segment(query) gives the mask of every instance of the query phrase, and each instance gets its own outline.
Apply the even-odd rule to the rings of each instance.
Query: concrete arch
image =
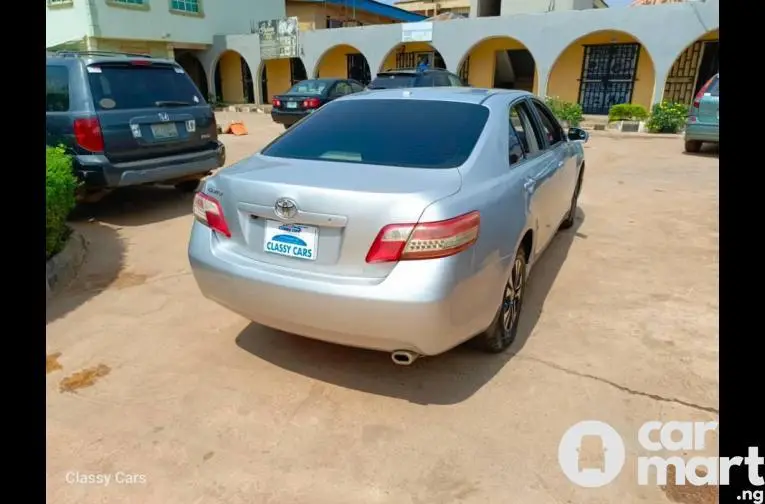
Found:
[[[396,68],[417,67],[420,56],[425,56],[429,58],[429,64],[434,67],[439,68],[447,68],[446,62],[440,52],[432,43],[424,42],[400,42],[391,48],[377,65],[376,72]]]
[[[524,43],[513,37],[506,35],[494,35],[482,39],[474,43],[462,56],[457,67],[458,74],[470,85],[476,87],[518,89],[537,92],[538,84],[538,75],[536,61],[533,54]]]
[[[651,53],[637,37],[630,33],[619,30],[597,30],[583,35],[568,44],[558,55],[551,67],[547,79],[547,95],[557,97],[565,101],[579,103],[583,108],[585,114],[606,114],[611,105],[627,102],[642,105],[649,110],[653,102],[656,77],[656,71]],[[625,44],[639,44],[639,49],[635,51]],[[623,65],[614,67],[613,61],[621,61]],[[618,75],[611,73],[613,68],[618,68]],[[633,79],[632,84],[622,81],[629,80],[630,74]],[[586,75],[591,75],[590,80],[586,79]]]
[[[234,104],[255,102],[255,90],[253,84],[253,75],[249,64],[240,53],[232,49],[227,49],[218,55],[214,64],[213,75],[214,88],[216,93],[216,101]]]
[[[258,99],[260,103],[268,104],[272,101],[274,96],[285,92],[291,88],[296,82],[310,78],[306,66],[301,58],[283,58],[281,59],[275,59],[263,60],[259,66],[258,71],[255,78],[258,85],[259,93]]]
[[[329,48],[320,55],[316,62],[313,77],[316,78],[352,78],[364,84],[368,84],[371,79],[371,70],[366,56],[359,50],[355,47],[349,44],[338,44]]]
[[[676,57],[665,79],[662,100],[682,103],[689,105],[702,86],[715,74],[719,71],[719,29],[714,29],[688,44]]]

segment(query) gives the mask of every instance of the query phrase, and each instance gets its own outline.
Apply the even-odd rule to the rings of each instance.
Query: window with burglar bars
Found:
[[[184,13],[197,14],[201,14],[201,8],[200,6],[201,0],[171,0],[171,10]]]
[[[619,44],[589,45],[585,47],[580,83],[579,102],[585,114],[600,115],[607,115],[611,106],[618,104],[631,103],[632,95],[636,78],[638,61],[641,45],[634,43]]]

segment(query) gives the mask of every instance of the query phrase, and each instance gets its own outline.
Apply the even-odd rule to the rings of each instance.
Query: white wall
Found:
[[[198,17],[174,14],[169,11],[170,0],[149,0],[150,6],[148,11],[127,9],[107,5],[104,0],[91,0],[98,5],[95,11],[97,37],[123,39],[131,39],[203,44],[211,44],[214,35],[250,33],[251,22],[269,19],[277,19],[285,16],[285,0],[201,0],[204,17]],[[169,32],[169,37],[163,37]]]
[[[89,17],[87,11],[87,7],[84,0],[75,0],[72,6],[59,6],[51,8],[46,8],[46,48],[58,45],[67,42],[83,38],[89,34]]]
[[[108,5],[105,0],[73,0],[73,6],[46,8],[46,48],[87,36],[112,39],[142,40],[197,44],[212,44],[214,35],[249,34],[251,22],[285,17],[285,0],[201,0],[204,17],[171,14],[168,0],[149,0],[149,10],[136,10]],[[167,32],[170,36],[165,38]]]

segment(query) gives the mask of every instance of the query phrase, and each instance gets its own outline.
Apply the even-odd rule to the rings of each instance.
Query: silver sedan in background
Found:
[[[279,330],[334,343],[389,352],[395,364],[411,364],[418,356],[440,354],[472,338],[489,353],[508,349],[516,335],[529,270],[559,229],[573,226],[585,165],[582,144],[588,133],[573,127],[566,133],[549,109],[535,96],[522,91],[440,87],[384,90],[358,93],[330,103],[296,125],[254,155],[208,178],[195,197],[193,226],[188,251],[193,274],[204,296],[253,321]]]

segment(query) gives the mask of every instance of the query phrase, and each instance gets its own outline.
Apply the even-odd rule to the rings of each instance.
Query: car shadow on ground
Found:
[[[456,404],[469,398],[494,377],[525,345],[539,320],[545,300],[575,239],[587,239],[578,231],[584,219],[584,212],[578,209],[576,222],[573,228],[559,233],[539,259],[530,276],[516,341],[508,351],[497,355],[484,354],[464,344],[439,356],[422,358],[408,367],[393,365],[389,354],[334,345],[273,330],[253,323],[248,325],[236,338],[237,345],[244,350],[281,368],[328,383],[373,394],[404,399],[417,404]]]
[[[74,222],[85,221],[92,219],[117,226],[128,227],[145,225],[163,221],[192,213],[193,194],[179,191],[173,187],[169,186],[150,185],[119,189],[107,195],[97,203],[83,204],[78,205],[71,217]]]
[[[83,235],[87,243],[87,248],[85,259],[76,276],[70,284],[61,287],[46,304],[46,324],[50,323],[72,311],[88,301],[120,278],[120,273],[123,267],[125,247],[115,228],[95,222],[73,222],[69,224],[73,229]]]
[[[688,156],[703,157],[719,157],[719,144],[710,144],[706,143],[702,145],[701,150],[697,153],[683,152],[683,154]]]

